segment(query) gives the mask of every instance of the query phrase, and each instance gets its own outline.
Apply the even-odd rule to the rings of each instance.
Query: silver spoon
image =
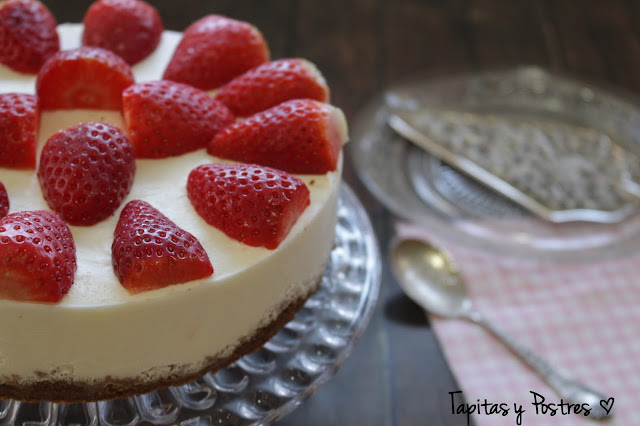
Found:
[[[393,244],[391,250],[391,264],[394,274],[405,293],[415,302],[426,310],[444,318],[460,318],[469,320],[482,326],[493,334],[533,369],[562,398],[565,403],[586,404],[590,407],[589,417],[593,419],[602,419],[612,415],[612,411],[608,412],[600,405],[600,401],[607,401],[606,397],[557,372],[546,362],[498,329],[472,308],[472,303],[463,280],[455,264],[449,255],[424,241],[415,239],[400,239]]]

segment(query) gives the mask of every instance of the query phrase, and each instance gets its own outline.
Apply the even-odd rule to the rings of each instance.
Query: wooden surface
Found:
[[[269,43],[273,58],[297,56],[306,57],[318,65],[332,87],[332,102],[343,109],[350,120],[354,119],[358,110],[378,91],[415,73],[443,74],[460,71],[533,64],[598,83],[617,86],[640,95],[640,0],[549,0],[543,1],[479,0],[270,0],[181,0],[150,1],[161,11],[167,29],[182,30],[194,20],[208,13],[216,13],[251,22],[261,29]],[[464,425],[464,416],[452,416],[448,392],[458,389],[422,312],[400,292],[385,262],[380,301],[370,325],[352,355],[334,378],[279,424],[284,425],[399,425]],[[348,157],[344,178],[356,191],[371,216],[385,256],[390,235],[392,216],[360,185]],[[89,2],[74,0],[44,0],[61,22],[80,22]]]

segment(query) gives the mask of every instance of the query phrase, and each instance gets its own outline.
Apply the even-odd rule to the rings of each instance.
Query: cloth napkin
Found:
[[[605,395],[608,399],[602,403],[613,410],[604,425],[640,425],[640,276],[640,254],[600,262],[578,263],[562,263],[505,256],[444,241],[415,226],[401,223],[397,225],[397,235],[423,238],[448,250],[453,256],[466,282],[476,309],[495,325],[543,358],[558,370]],[[568,407],[560,405],[560,398],[531,370],[482,327],[464,320],[447,320],[432,316],[431,323],[460,388],[450,390],[463,392],[447,396],[453,424],[464,424],[458,418],[466,419],[466,412],[476,411],[469,416],[476,425],[593,425],[598,423],[583,412],[567,414]]]

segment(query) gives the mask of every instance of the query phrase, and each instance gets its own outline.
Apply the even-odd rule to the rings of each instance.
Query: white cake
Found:
[[[333,240],[342,160],[337,171],[321,175],[297,175],[308,185],[312,201],[284,241],[274,250],[252,247],[234,240],[205,222],[192,207],[186,193],[186,182],[189,172],[197,165],[225,161],[210,156],[203,150],[158,161],[138,159],[133,189],[112,217],[91,227],[70,227],[76,244],[78,268],[72,288],[58,305],[0,300],[0,399],[83,401],[121,397],[191,380],[207,371],[223,367],[241,355],[258,347],[293,315],[316,288],[328,260]],[[197,237],[209,255],[215,271],[209,278],[132,295],[121,286],[113,271],[111,256],[113,233],[120,211],[126,202],[134,199],[144,199],[181,227]],[[35,172],[0,168],[0,180],[7,187],[12,211],[49,209],[42,195]],[[119,111],[60,111],[42,112],[38,148],[55,132],[83,121],[106,121],[124,129]],[[165,30],[160,46],[151,56],[132,68],[137,82],[159,79],[182,34]],[[0,92],[35,93],[35,76],[22,75],[0,66]],[[62,50],[80,46],[82,25],[65,24],[58,27]]]

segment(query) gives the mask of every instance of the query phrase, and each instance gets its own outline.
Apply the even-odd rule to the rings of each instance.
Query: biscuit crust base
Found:
[[[308,298],[318,290],[320,280],[319,279],[309,293],[290,302],[278,315],[272,322],[256,330],[254,334],[240,343],[230,355],[223,357],[208,356],[203,367],[197,371],[184,373],[188,366],[175,366],[169,375],[158,380],[146,381],[134,378],[124,379],[107,377],[99,383],[90,383],[48,380],[43,373],[42,380],[26,384],[19,382],[19,378],[12,382],[5,380],[0,384],[0,399],[11,399],[28,402],[49,401],[63,403],[78,403],[118,399],[146,393],[166,388],[170,386],[179,386],[193,381],[209,372],[215,372],[226,367],[243,356],[259,349],[288,322],[293,319],[296,313],[301,309]]]

